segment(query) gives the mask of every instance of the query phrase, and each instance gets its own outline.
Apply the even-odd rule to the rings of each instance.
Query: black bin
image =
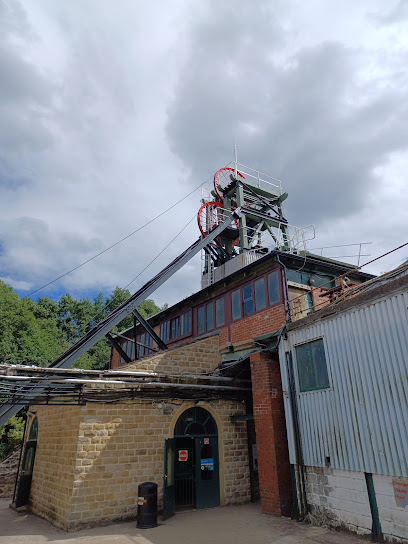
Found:
[[[136,528],[145,529],[157,527],[157,484],[153,482],[146,482],[138,485],[138,497],[137,520]]]

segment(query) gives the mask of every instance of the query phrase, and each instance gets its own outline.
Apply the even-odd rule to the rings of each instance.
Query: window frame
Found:
[[[292,351],[296,365],[296,376],[297,394],[305,394],[318,392],[323,391],[328,391],[333,389],[332,384],[329,362],[328,352],[324,336],[320,336],[298,343],[293,346],[293,351]],[[301,387],[301,379],[299,369],[298,353],[297,348],[311,344],[320,341],[323,348],[327,378],[327,385],[318,387],[314,387],[305,389]],[[314,375],[316,379],[316,363],[313,359],[313,365]],[[317,380],[316,383],[317,386]]]
[[[138,342],[145,345],[139,345],[137,346],[138,352],[138,358],[141,358],[146,357],[152,354],[153,353],[155,353],[153,349],[153,337],[146,331],[137,335],[137,342]]]
[[[132,361],[136,359],[135,354],[135,342],[130,338],[126,339],[128,340],[123,340],[120,344],[120,346],[125,353],[129,356]],[[119,365],[128,364],[123,357],[119,354]]]
[[[258,313],[266,311],[269,309],[282,304],[284,299],[283,288],[283,281],[281,272],[279,266],[264,272],[260,275],[252,278],[244,280],[225,294],[229,297],[229,305],[230,319],[225,321],[227,326],[242,319],[248,318]],[[270,303],[269,287],[268,276],[277,272],[277,282],[279,298],[276,302]],[[255,291],[255,282],[263,279],[264,290],[265,294],[265,307],[257,309]],[[247,285],[251,285],[252,291],[252,296],[253,312],[245,316],[244,307],[243,290]],[[240,310],[241,310],[240,317],[233,319],[232,294],[239,290]]]
[[[184,338],[191,336],[193,333],[193,308],[190,308],[181,313],[172,316],[163,321],[159,324],[160,336],[165,343],[171,343]],[[167,334],[168,332],[167,338],[161,335],[166,326],[168,329]],[[184,330],[185,325],[187,322],[187,331]],[[177,334],[173,334],[174,330],[174,326]],[[172,324],[178,323],[176,327]],[[187,317],[189,313],[191,315]]]

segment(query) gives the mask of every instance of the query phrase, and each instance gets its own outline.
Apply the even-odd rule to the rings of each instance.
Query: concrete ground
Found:
[[[29,513],[18,513],[8,507],[9,502],[0,498],[0,544],[41,544],[51,542],[55,544],[231,544],[309,544],[313,543],[332,544],[349,544],[367,542],[366,538],[361,538],[345,532],[340,532],[263,514],[259,504],[252,504],[186,512],[179,513],[163,523],[160,519],[158,528],[144,530],[136,528],[136,522],[123,522],[72,533],[63,533],[47,522]]]

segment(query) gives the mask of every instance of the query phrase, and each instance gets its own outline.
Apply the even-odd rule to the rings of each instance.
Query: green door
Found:
[[[21,475],[20,475],[17,492],[15,503],[15,508],[27,505],[29,501],[34,463],[37,442],[32,440],[26,443],[23,459]]]
[[[196,495],[196,509],[216,507],[220,505],[219,480],[219,467],[218,444],[218,437],[214,436],[204,437],[195,437],[195,451],[196,461],[195,465]]]
[[[163,521],[174,515],[175,511],[175,493],[174,470],[174,462],[175,442],[174,438],[165,439],[164,462],[164,474],[163,497]]]

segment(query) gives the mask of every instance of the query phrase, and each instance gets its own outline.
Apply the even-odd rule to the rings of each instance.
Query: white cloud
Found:
[[[80,2],[0,2],[0,275],[19,289],[38,287],[84,261],[138,227],[197,186],[232,158],[232,142],[235,137],[242,161],[285,180],[288,218],[294,224],[316,223],[318,230],[317,246],[373,240],[373,256],[400,244],[408,226],[405,212],[407,201],[403,188],[407,161],[406,56],[408,49],[404,22],[389,25],[393,7],[385,9],[382,2],[343,2],[333,10],[322,0],[310,2],[205,2],[179,1],[161,5],[121,0],[113,4],[87,0]],[[199,206],[198,192],[175,209],[127,241],[58,282],[58,288],[79,294],[125,285],[187,224]],[[160,303],[176,301],[199,287],[199,258],[156,294]],[[162,256],[132,285],[134,290],[199,236],[194,221]],[[399,261],[396,253],[379,271]]]

